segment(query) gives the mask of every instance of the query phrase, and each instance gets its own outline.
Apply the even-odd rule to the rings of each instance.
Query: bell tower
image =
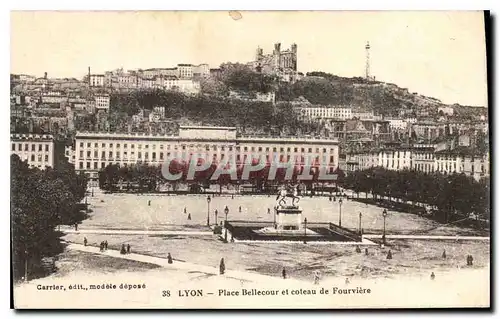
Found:
[[[275,43],[274,46],[273,56],[274,64],[274,68],[275,70],[279,70],[280,66],[281,56],[281,43]]]
[[[297,53],[297,44],[293,43],[291,46],[292,58],[292,69],[295,71],[297,71],[297,60],[298,62]]]

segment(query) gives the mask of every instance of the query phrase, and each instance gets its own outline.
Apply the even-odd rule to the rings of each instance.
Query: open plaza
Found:
[[[364,236],[374,238],[370,245],[359,243],[362,253],[355,252],[358,244],[344,245],[334,242],[329,243],[245,242],[225,242],[212,231],[214,225],[226,220],[225,209],[227,205],[227,221],[256,221],[273,223],[276,195],[211,195],[209,202],[204,194],[183,195],[106,193],[97,191],[87,198],[91,216],[78,226],[78,230],[68,228],[63,239],[70,243],[83,244],[84,238],[88,239],[88,245],[98,247],[100,242],[107,241],[110,249],[119,250],[123,244],[130,245],[133,253],[166,259],[169,252],[176,261],[216,267],[221,258],[225,259],[227,269],[251,272],[280,277],[282,268],[286,269],[290,277],[308,281],[312,280],[315,270],[325,277],[386,277],[397,274],[417,274],[428,275],[432,272],[442,272],[466,267],[466,255],[473,254],[475,268],[488,267],[490,244],[489,240],[474,240],[475,231],[451,225],[445,226],[426,218],[417,215],[394,211],[387,211],[386,222],[387,246],[379,245],[384,226],[383,209],[344,198],[342,202],[342,226],[354,231],[359,231],[360,217]],[[329,196],[301,197],[299,204],[305,218],[311,222],[339,222],[340,206],[337,198],[330,200]],[[403,234],[421,235],[420,239],[396,237]],[[390,261],[386,257],[390,249],[393,257]],[[207,219],[211,226],[207,228]],[[447,258],[442,256],[444,250]]]

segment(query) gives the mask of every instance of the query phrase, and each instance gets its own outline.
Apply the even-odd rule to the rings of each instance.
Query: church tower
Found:
[[[292,69],[295,71],[297,71],[297,60],[298,62],[297,55],[297,44],[293,43],[291,46],[292,56]]]
[[[275,70],[279,70],[280,69],[281,53],[281,43],[275,43],[274,46],[273,56],[274,68]]]
[[[255,62],[256,61],[260,61],[262,59],[263,55],[263,49],[259,47],[257,47],[256,52]]]

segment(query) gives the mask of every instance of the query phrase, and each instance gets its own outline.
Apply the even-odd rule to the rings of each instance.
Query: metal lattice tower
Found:
[[[370,46],[369,42],[367,42],[365,47],[366,55],[365,73],[365,77],[368,81],[369,80],[371,79],[370,70]]]

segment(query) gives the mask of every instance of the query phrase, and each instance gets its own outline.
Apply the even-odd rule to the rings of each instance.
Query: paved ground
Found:
[[[206,231],[192,231],[170,230],[138,230],[116,229],[81,229],[77,231],[73,229],[66,229],[61,231],[67,234],[96,234],[119,235],[178,235],[201,236],[212,236],[214,232]]]
[[[72,250],[76,250],[109,256],[111,257],[120,258],[142,262],[155,264],[167,268],[192,272],[197,272],[214,275],[219,275],[219,268],[175,260],[172,264],[168,264],[168,259],[133,253],[127,254],[122,254],[117,250],[108,249],[108,251],[100,252],[99,248],[91,246],[86,246],[79,244],[69,244],[66,249]],[[224,276],[236,279],[253,282],[265,282],[267,283],[275,281],[281,282],[283,279],[281,278],[263,275],[255,273],[231,270],[227,269]],[[299,281],[296,279],[289,279],[292,281]]]
[[[386,239],[401,239],[424,240],[464,240],[471,241],[469,240],[482,241],[489,241],[491,237],[475,236],[451,236],[431,235],[386,235]],[[382,238],[382,235],[378,234],[371,234],[369,235],[363,235],[363,237],[368,238]]]
[[[155,230],[191,230],[204,231],[209,217],[211,226],[216,223],[215,211],[217,210],[217,224],[225,219],[224,208],[229,207],[228,220],[247,220],[272,222],[274,217],[274,207],[276,203],[276,196],[255,195],[213,196],[209,205],[205,195],[180,195],[172,196],[160,194],[105,194],[99,192],[88,198],[88,202],[92,211],[89,218],[79,225],[79,229],[126,229]],[[341,211],[343,226],[352,229],[357,229],[359,225],[359,213],[362,213],[362,225],[363,229],[382,230],[383,224],[382,209],[373,205],[368,205],[350,200],[343,200],[341,207],[338,201],[331,201],[326,197],[302,197],[299,204],[303,211],[303,218],[307,218],[311,222],[337,222]],[[417,231],[424,231],[441,225],[433,221],[416,215],[398,212],[390,211],[386,219],[386,232]],[[450,227],[449,232],[456,233],[457,227]]]
[[[213,232],[209,231],[192,231],[170,230],[140,230],[118,229],[81,229],[77,231],[73,229],[63,229],[62,232],[69,234],[92,234],[115,235],[154,235],[158,236],[165,235],[165,236],[172,235],[203,236],[213,236]],[[481,236],[453,236],[431,235],[392,235],[390,234],[385,236],[388,239],[404,239],[427,240],[466,240],[489,241],[491,237]],[[378,239],[382,238],[382,234],[366,234],[362,243],[364,245],[373,245],[374,243],[367,239]],[[336,244],[338,245],[343,244],[347,245],[360,244],[355,242],[311,242],[311,244]],[[248,243],[254,243],[258,242],[265,243],[274,243],[271,241],[262,241],[240,240],[235,240],[235,242]],[[295,241],[290,241],[290,243],[298,243]],[[287,243],[287,241],[279,241],[283,243]]]

